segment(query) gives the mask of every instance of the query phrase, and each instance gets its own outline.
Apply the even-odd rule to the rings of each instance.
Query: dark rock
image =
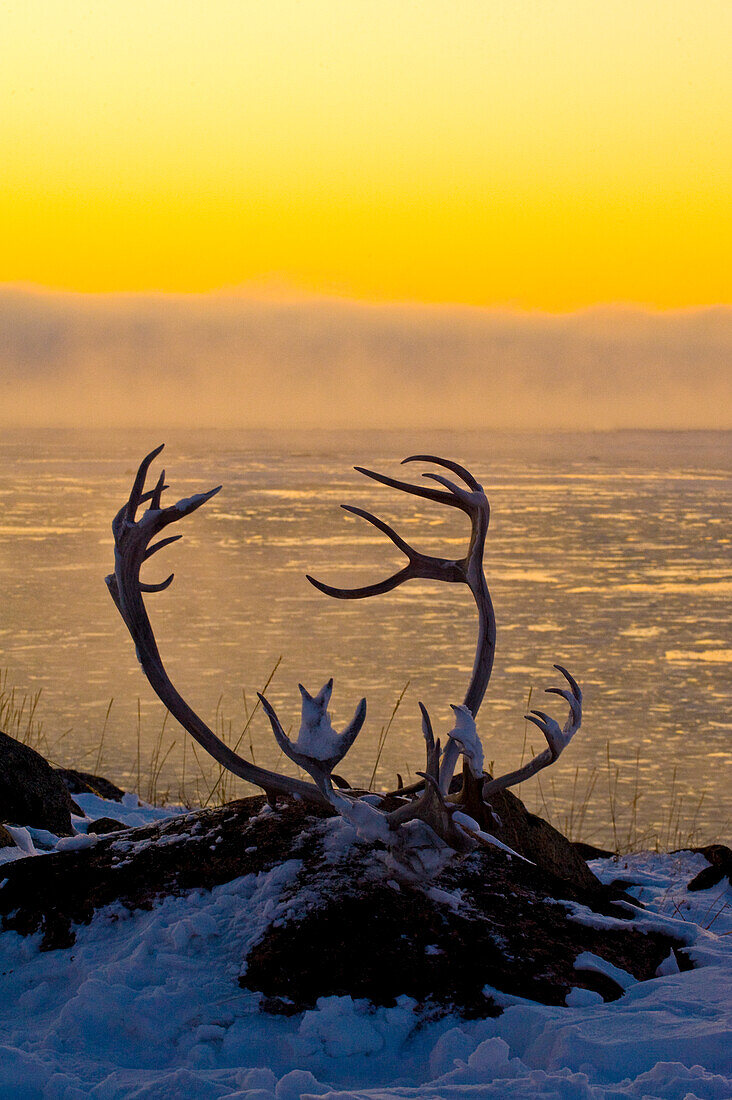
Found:
[[[0,731],[0,816],[12,824],[23,825],[46,829],[59,836],[72,835],[71,813],[79,811],[65,786],[54,770],[39,753]]]
[[[586,861],[603,858],[611,858],[617,855],[617,853],[609,850],[600,848],[585,842],[577,841],[573,841],[572,845],[576,852]]]
[[[0,824],[0,848],[7,847],[16,847],[16,842],[8,830],[4,825]]]
[[[56,773],[61,779],[71,794],[82,794],[91,793],[106,800],[121,801],[125,792],[106,778],[72,769],[56,768]]]
[[[541,818],[529,812],[521,801],[509,789],[490,796],[490,805],[498,819],[492,823],[490,830],[496,837],[542,869],[580,888],[591,889],[598,887],[598,881],[577,849],[567,838]]]
[[[25,934],[43,930],[43,949],[52,949],[73,942],[72,924],[90,922],[95,911],[118,900],[129,909],[149,909],[157,898],[201,888],[209,889],[251,872],[267,871],[296,849],[299,837],[309,818],[301,806],[291,806],[286,813],[257,816],[266,802],[262,795],[212,810],[204,810],[127,831],[124,836],[103,836],[94,847],[57,853],[24,862],[40,864],[37,869],[17,874],[18,863],[2,870],[7,879],[0,891],[0,910],[4,925]]]
[[[102,835],[127,829],[128,826],[110,817],[101,817],[87,826],[87,833],[90,834]]]
[[[732,850],[727,846],[720,844],[714,844],[709,846],[686,849],[703,855],[712,866],[704,869],[688,884],[687,889],[692,892],[709,889],[717,886],[725,876],[732,886]]]

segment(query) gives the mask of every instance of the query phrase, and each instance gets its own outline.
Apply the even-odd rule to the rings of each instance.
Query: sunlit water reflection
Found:
[[[586,724],[560,763],[521,793],[532,807],[546,798],[558,824],[596,782],[580,830],[585,838],[611,843],[611,800],[622,840],[631,826],[637,760],[641,798],[636,806],[638,827],[658,825],[676,839],[673,815],[682,794],[680,829],[688,831],[702,790],[697,819],[705,836],[717,835],[729,817],[732,768],[729,596],[732,590],[730,433],[630,433],[542,437],[443,433],[166,433],[170,494],[182,496],[224,482],[222,494],[183,524],[184,540],[150,563],[148,580],[176,571],[174,587],[149,602],[164,659],[184,696],[213,724],[217,710],[237,737],[245,709],[282,654],[269,694],[286,725],[298,722],[298,679],[314,690],[334,674],[334,718],[344,724],[363,693],[369,700],[367,725],[342,769],[354,783],[367,783],[375,766],[377,738],[407,680],[411,682],[378,761],[376,786],[392,786],[397,770],[407,778],[423,765],[416,701],[426,702],[438,728],[447,728],[450,702],[462,701],[472,664],[476,619],[470,595],[456,586],[414,582],[378,599],[344,603],[327,599],[306,583],[306,571],[333,584],[360,585],[384,577],[404,561],[387,539],[337,507],[347,501],[374,510],[424,552],[460,556],[466,543],[465,517],[366,481],[351,469],[359,463],[404,477],[397,461],[413,451],[449,454],[468,464],[486,487],[492,510],[485,565],[499,623],[495,671],[479,718],[488,760],[504,771],[515,766],[541,735],[522,721],[527,702],[556,680],[553,663],[567,664],[586,689]],[[133,784],[137,777],[139,696],[141,771],[152,753],[163,713],[136,665],[132,646],[102,580],[112,567],[111,518],[128,491],[139,457],[160,440],[139,432],[95,434],[5,433],[0,450],[0,663],[22,690],[44,689],[40,711],[50,741],[71,730],[54,751],[62,762],[96,765],[105,710],[115,697],[101,750],[101,768],[113,778]],[[164,734],[165,761],[159,785],[177,796],[183,773],[184,734],[171,724]],[[263,716],[257,714],[241,746],[265,766],[282,765]],[[198,771],[188,744],[185,766],[189,795]]]

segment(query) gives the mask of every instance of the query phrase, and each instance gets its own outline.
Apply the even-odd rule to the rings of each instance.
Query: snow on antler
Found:
[[[333,686],[332,677],[315,697],[311,696],[302,684],[298,685],[302,699],[302,718],[297,740],[293,743],[285,732],[272,705],[260,692],[258,696],[268,717],[277,743],[287,757],[310,774],[323,794],[332,801],[332,771],[352,746],[362,727],[366,716],[366,699],[361,700],[352,721],[340,735],[333,729],[328,709]]]

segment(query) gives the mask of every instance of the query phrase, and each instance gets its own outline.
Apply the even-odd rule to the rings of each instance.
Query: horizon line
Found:
[[[365,298],[305,291],[283,285],[280,291],[268,288],[267,284],[249,283],[192,291],[151,289],[135,290],[106,290],[90,291],[26,281],[0,281],[0,296],[15,295],[27,297],[68,299],[93,304],[146,301],[155,303],[196,301],[269,306],[300,306],[315,305],[349,307],[368,309],[402,309],[418,311],[443,312],[454,311],[477,314],[499,314],[504,316],[534,318],[577,318],[594,313],[630,313],[658,316],[698,314],[732,310],[732,301],[676,306],[660,306],[652,303],[629,300],[598,301],[568,309],[551,309],[540,307],[524,307],[508,304],[479,304],[457,300],[431,300],[388,298]]]

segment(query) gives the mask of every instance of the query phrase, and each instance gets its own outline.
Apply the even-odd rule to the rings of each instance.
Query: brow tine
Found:
[[[457,475],[473,490],[480,490],[480,485],[472,474],[462,465],[454,461],[431,455],[414,455],[402,460],[402,464],[419,461],[424,462],[431,462],[450,470]]]
[[[316,588],[325,594],[338,599],[360,599],[389,592],[408,580],[415,576],[410,562],[406,567],[384,581],[358,588],[339,588],[327,585],[319,581],[310,575],[306,575],[306,579]]]
[[[386,523],[371,513],[365,510],[354,506],[346,505],[341,505],[342,509],[357,516],[361,517],[381,531],[410,559],[417,552],[403,539]]]
[[[355,470],[380,483],[404,492],[454,507],[463,508],[462,503],[450,493],[422,486],[414,485],[361,467],[355,466]]]

